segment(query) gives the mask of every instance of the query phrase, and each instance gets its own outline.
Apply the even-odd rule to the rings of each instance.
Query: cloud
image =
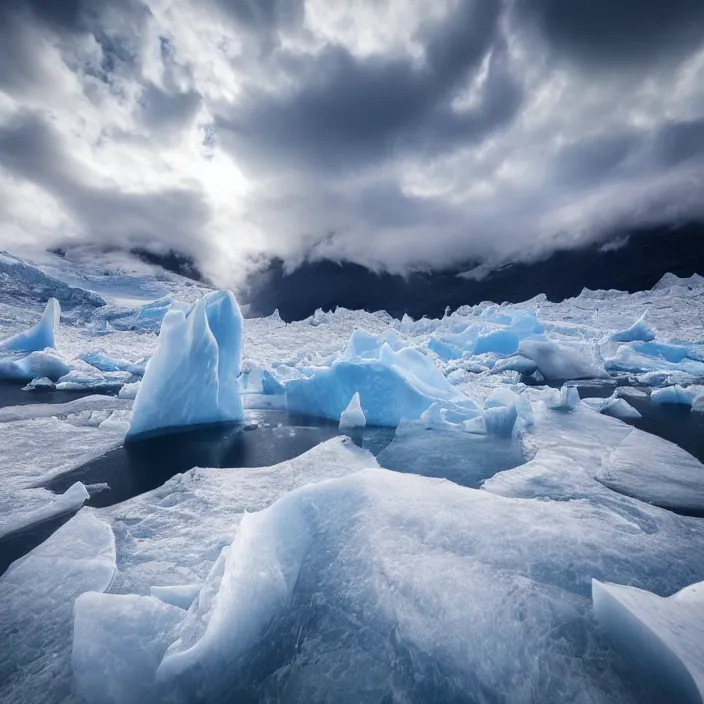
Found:
[[[0,212],[0,246],[25,239],[50,245],[68,239],[181,249],[197,258],[205,273],[223,284],[237,285],[253,262],[279,255],[292,267],[306,257],[345,259],[396,272],[469,260],[495,261],[539,256],[557,247],[575,246],[621,228],[704,215],[700,196],[704,175],[704,6],[699,0],[623,0],[362,0],[350,4],[325,0],[22,0],[0,8],[0,187],[6,200]]]
[[[194,233],[202,235],[208,216],[208,207],[196,190],[168,189],[151,192],[130,192],[114,187],[97,185],[84,179],[79,167],[61,145],[61,137],[44,120],[33,114],[19,113],[10,124],[0,125],[0,162],[14,174],[42,187],[68,210],[74,217],[80,229],[75,234],[79,240],[92,239],[113,245],[121,244],[125,246],[162,244],[166,233],[168,243],[178,250],[195,255],[192,245]]]
[[[582,0],[520,0],[518,6],[521,19],[535,22],[550,45],[578,62],[606,68],[631,64],[651,64],[662,61],[679,60],[704,41],[704,5],[698,0]]]

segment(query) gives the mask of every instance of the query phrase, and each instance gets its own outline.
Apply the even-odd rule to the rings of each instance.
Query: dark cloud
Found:
[[[316,0],[170,0],[169,9],[151,0],[0,0],[0,179],[19,194],[27,181],[51,195],[80,231],[100,241],[179,248],[192,253],[246,250],[246,256],[329,257],[397,271],[426,262],[439,266],[458,258],[499,259],[581,244],[605,231],[702,210],[700,185],[704,174],[704,80],[694,56],[704,37],[704,0],[451,0],[440,8],[432,4],[365,0],[332,6]],[[33,226],[31,210],[23,205],[0,214],[0,236]],[[101,157],[99,180],[72,148]],[[43,233],[52,217],[36,215],[36,230]]]
[[[290,27],[299,23],[304,19],[305,0],[215,0],[218,6],[235,20],[239,25],[270,36],[280,28]]]
[[[556,183],[563,186],[589,185],[615,175],[614,172],[633,154],[643,145],[643,136],[634,131],[611,134],[605,134],[577,141],[562,148],[555,159],[553,172]]]
[[[321,169],[347,170],[362,164],[390,158],[398,148],[438,146],[443,143],[476,139],[513,116],[520,103],[520,88],[502,68],[500,56],[494,60],[479,107],[464,112],[452,110],[451,102],[468,77],[477,69],[496,41],[501,4],[493,0],[465,0],[445,21],[423,32],[426,60],[420,66],[407,57],[383,57],[359,58],[342,45],[330,45],[314,56],[291,62],[296,67],[295,88],[277,91],[264,87],[253,87],[235,109],[218,117],[217,125],[236,154],[256,163],[261,160],[290,160]],[[278,62],[288,66],[290,57],[283,52]]]
[[[704,161],[704,119],[688,121],[668,123],[661,128],[656,137],[654,147],[657,159],[666,167],[672,167],[689,160],[697,160]],[[704,163],[701,168],[704,170]]]
[[[704,40],[704,3],[700,0],[518,0],[521,20],[530,19],[536,22],[551,46],[580,62],[607,67],[616,64],[648,64],[657,61],[681,58]]]
[[[174,189],[137,193],[122,190],[119,186],[111,187],[99,186],[84,180],[80,166],[62,146],[60,137],[45,119],[31,113],[21,113],[9,124],[0,125],[0,164],[15,176],[29,181],[41,187],[60,201],[78,221],[87,237],[100,243],[148,246],[155,242],[169,242],[173,247],[192,254],[202,240],[210,212],[201,194],[196,190]]]
[[[149,82],[145,86],[139,101],[143,111],[142,115],[145,122],[149,127],[164,129],[177,129],[191,123],[201,104],[201,96],[197,91],[177,92],[170,93]]]

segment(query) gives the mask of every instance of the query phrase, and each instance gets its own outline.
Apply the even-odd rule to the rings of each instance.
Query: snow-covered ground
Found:
[[[0,255],[0,375],[36,387],[120,393],[84,397],[63,405],[40,403],[0,409],[0,537],[84,504],[93,489],[79,483],[58,497],[42,484],[123,443],[135,414],[134,433],[209,421],[239,420],[255,409],[282,408],[339,421],[353,438],[374,424],[396,428],[394,440],[377,458],[345,438],[333,439],[282,465],[248,470],[192,469],[155,490],[105,509],[83,508],[45,542],[12,565],[0,580],[0,702],[278,701],[283,702],[674,702],[658,688],[679,677],[682,695],[701,702],[703,677],[702,598],[671,597],[704,579],[704,465],[682,449],[625,423],[639,416],[628,402],[635,394],[704,411],[704,279],[667,277],[650,292],[589,291],[558,304],[539,296],[516,306],[487,303],[459,309],[439,320],[396,320],[384,313],[338,310],[286,325],[278,316],[242,320],[230,296],[123,255],[76,248],[63,256],[39,251]],[[564,380],[623,384],[611,398],[583,400]]]

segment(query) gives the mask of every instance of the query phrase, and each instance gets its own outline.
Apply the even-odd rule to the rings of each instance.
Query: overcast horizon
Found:
[[[48,247],[80,242],[177,250],[192,255],[205,274],[221,285],[235,285],[256,262],[278,256],[292,266],[304,256],[349,260],[379,271],[403,272],[414,266],[440,267],[467,260],[488,261],[516,260],[593,241],[611,232],[704,216],[704,4],[699,0],[658,1],[558,0],[461,0],[330,3],[325,0],[150,0],[25,0],[0,5],[0,247],[31,243]]]

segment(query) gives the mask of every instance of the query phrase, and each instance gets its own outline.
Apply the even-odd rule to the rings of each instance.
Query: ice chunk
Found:
[[[114,537],[110,526],[92,509],[84,508],[42,544],[13,564],[0,579],[0,634],[4,653],[0,661],[0,701],[18,703],[70,701],[72,696],[71,647],[74,600],[85,591],[102,591],[109,586],[116,570]]]
[[[54,389],[54,382],[47,377],[37,377],[39,378],[34,378],[31,382],[22,388],[23,391],[42,390]]]
[[[595,411],[617,418],[624,420],[636,420],[642,418],[641,414],[615,391],[610,397],[604,398],[586,398],[583,402]]]
[[[361,407],[359,393],[355,392],[347,407],[342,413],[340,417],[339,428],[342,430],[356,428],[362,428],[366,426],[366,419],[363,411]]]
[[[686,513],[704,515],[704,466],[694,457],[673,443],[634,428],[603,460],[596,472],[597,478],[608,487],[656,505]]]
[[[584,353],[581,349],[564,345],[560,345],[551,341],[529,340],[522,340],[518,350],[521,355],[533,360],[546,380],[560,380],[590,378],[604,376],[604,372],[595,365]]]
[[[548,407],[557,410],[564,410],[571,411],[579,405],[580,399],[579,391],[577,387],[564,384],[559,391],[556,389],[550,389],[545,392],[544,397],[544,401]]]
[[[105,594],[88,592],[76,599],[72,655],[71,659],[76,690],[82,699],[90,704],[133,704],[160,701],[154,680],[154,674],[163,656],[173,639],[173,632],[185,615],[184,610],[151,596]]]
[[[59,302],[54,298],[49,298],[40,321],[29,329],[0,342],[0,351],[24,351],[29,352],[42,350],[55,347],[55,333],[59,324],[61,311]]]
[[[505,359],[501,359],[496,362],[492,368],[492,373],[495,374],[507,371],[516,371],[522,374],[529,375],[536,371],[538,367],[534,361],[522,355],[513,355]]]
[[[29,381],[38,377],[46,377],[52,380],[57,380],[71,370],[68,364],[56,353],[49,351],[35,351],[25,357],[13,358],[9,357],[0,359],[0,379],[12,379]]]
[[[54,500],[36,509],[19,515],[8,520],[3,517],[0,521],[0,537],[16,532],[30,526],[48,519],[80,508],[90,496],[84,485],[79,480]]]
[[[379,351],[383,344],[389,344],[393,349],[400,349],[402,346],[398,340],[394,330],[390,330],[381,336],[376,336],[364,330],[357,330],[351,336],[348,345],[342,355],[342,359],[349,361],[356,361],[362,359],[377,359],[379,355]]]
[[[666,353],[670,358],[662,354],[665,345],[658,344],[658,348],[650,347],[656,343],[640,343],[640,352],[635,346],[622,345],[617,349],[616,354],[606,360],[604,367],[610,371],[622,371],[636,373],[654,372],[664,378],[673,373],[685,373],[696,376],[704,376],[704,363],[688,357],[686,349],[683,355],[681,351],[669,349]],[[654,383],[647,378],[642,380],[642,383]],[[670,361],[675,358],[679,361]]]
[[[516,393],[506,388],[500,388],[492,392],[484,402],[484,419],[487,432],[502,437],[509,437],[524,428],[530,425],[533,421],[532,409],[530,403],[525,395]]]
[[[130,383],[125,383],[120,389],[118,394],[119,398],[124,399],[135,399],[140,386],[140,381]]]
[[[613,396],[605,400],[599,412],[624,420],[637,420],[642,418],[642,414],[624,399]]]
[[[57,390],[89,390],[118,387],[125,383],[133,375],[124,371],[103,372],[87,364],[83,364],[58,379],[56,386]]]
[[[684,704],[700,704],[704,699],[704,582],[693,584],[666,598],[635,587],[601,582],[595,579],[592,585],[592,593],[595,615],[600,625],[640,668],[643,675],[649,681],[653,679],[661,685],[669,701]]]
[[[150,594],[165,603],[187,610],[190,606],[201,590],[204,585],[200,583],[194,584],[177,585],[163,586],[150,586]]]
[[[126,360],[114,358],[102,352],[89,352],[81,355],[81,359],[90,365],[104,372],[124,371],[128,371],[132,364]]]
[[[129,437],[191,425],[227,421],[242,421],[243,410],[237,377],[240,371],[242,317],[236,299],[230,291],[218,291],[203,297],[188,314],[180,310],[170,310],[164,318],[157,348],[148,365],[134,403],[132,421]]]
[[[679,385],[675,385],[659,389],[653,390],[650,397],[652,403],[657,405],[664,404],[678,404],[691,406],[696,395],[696,390],[683,387]]]
[[[611,340],[618,342],[647,341],[654,340],[656,336],[654,332],[645,322],[645,317],[646,313],[643,313],[633,325],[626,329],[616,332],[611,335]]]
[[[116,410],[111,413],[103,420],[98,424],[99,430],[106,430],[115,433],[119,433],[126,435],[130,428],[131,411]]]

